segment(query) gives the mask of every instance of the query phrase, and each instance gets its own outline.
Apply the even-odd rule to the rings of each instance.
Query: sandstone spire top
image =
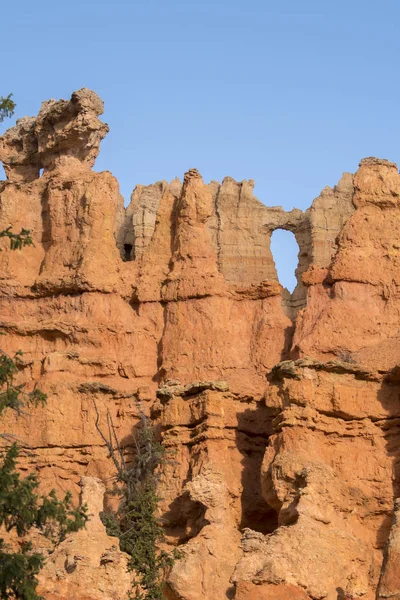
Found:
[[[41,169],[52,170],[58,166],[67,164],[71,167],[76,166],[91,168],[99,153],[101,141],[109,130],[108,125],[99,120],[98,116],[103,113],[104,104],[96,93],[86,88],[73,92],[70,100],[50,100],[43,103],[37,117],[26,117],[18,120],[16,125],[8,130],[0,139],[0,156],[8,181],[30,182],[39,177]]]
[[[384,166],[392,168],[395,168],[398,172],[398,167],[396,163],[392,162],[387,159],[384,159],[376,157],[366,157],[360,160],[359,166]]]
[[[184,178],[184,183],[186,183],[191,179],[202,179],[202,177],[199,171],[195,168],[191,168],[185,173]]]

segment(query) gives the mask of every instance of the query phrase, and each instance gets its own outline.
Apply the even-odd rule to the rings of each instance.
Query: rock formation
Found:
[[[267,208],[252,195],[252,181],[237,182],[230,178],[206,185],[195,168],[188,171],[183,179],[136,187],[126,210],[114,176],[91,170],[108,127],[98,119],[104,105],[95,93],[85,89],[75,92],[69,101],[46,101],[36,118],[23,118],[0,138],[0,156],[8,180],[0,183],[0,227],[31,228],[35,247],[14,253],[1,241],[0,320],[3,352],[23,351],[20,378],[29,387],[37,385],[49,395],[47,405],[19,418],[8,413],[3,426],[29,445],[20,468],[38,471],[43,489],[71,490],[77,499],[81,477],[96,477],[110,487],[114,468],[95,426],[97,408],[102,423],[109,410],[122,444],[129,445],[140,410],[151,416],[170,457],[159,476],[160,510],[169,546],[179,546],[182,556],[169,574],[164,595],[170,600],[343,600],[400,598],[398,571],[399,524],[400,322],[400,178],[396,165],[384,160],[364,159],[355,175],[345,174],[334,189],[325,188],[307,211]],[[73,535],[49,558],[40,583],[48,599],[108,600],[126,597],[129,581],[117,543],[108,537],[95,516],[86,530]],[[278,228],[293,231],[299,245],[298,284],[292,295],[280,285],[270,248],[271,233]],[[96,514],[102,509],[101,493],[92,512]]]
[[[100,480],[90,477],[83,477],[81,481],[82,493],[81,501],[87,505],[89,519],[84,529],[72,534],[60,544],[56,548],[48,557],[47,561],[39,576],[40,580],[38,592],[48,600],[119,600],[125,596],[130,584],[130,576],[127,570],[128,556],[119,550],[119,540],[108,536],[99,515],[103,508],[103,499],[105,491],[105,486]]]

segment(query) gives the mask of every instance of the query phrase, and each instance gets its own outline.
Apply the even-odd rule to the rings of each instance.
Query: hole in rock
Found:
[[[188,494],[184,494],[176,499],[169,505],[169,511],[163,515],[163,520],[166,538],[172,540],[178,545],[185,543],[190,539],[197,536],[203,527],[209,523],[204,517],[207,508],[202,504],[191,499]]]
[[[261,471],[261,464],[263,459],[265,447],[261,450],[260,448],[254,449],[242,447],[240,450],[243,456],[242,462],[243,466],[242,478],[243,490],[241,499],[242,511],[242,516],[240,524],[241,529],[248,528],[264,534],[269,534],[276,530],[278,526],[278,514],[276,510],[270,506],[262,496],[260,475]],[[249,439],[245,445],[247,446],[252,443]]]
[[[39,177],[42,177],[44,172],[44,168],[41,168],[39,171]]]
[[[233,585],[231,587],[230,586],[226,592],[226,598],[229,600],[231,600],[235,598],[236,592],[236,587],[237,586]]]
[[[4,169],[1,163],[0,164],[0,181],[5,181],[6,179],[6,177]]]
[[[295,272],[298,266],[299,247],[295,237],[292,232],[280,229],[276,229],[272,234],[271,239],[271,250],[275,264],[276,269],[279,281],[291,294],[293,292],[297,284]]]
[[[126,261],[131,261],[132,259],[132,253],[133,245],[131,244],[124,244],[124,256],[123,260]]]
[[[278,526],[278,512],[269,505],[263,496],[261,486],[261,467],[268,441],[267,431],[271,429],[270,422],[272,418],[265,405],[259,404],[256,409],[248,409],[238,415],[238,429],[236,433],[236,445],[242,456],[241,461],[241,478],[242,488],[240,529],[248,528],[264,534],[272,533]]]
[[[265,535],[271,533],[277,529],[278,525],[278,515],[277,511],[270,507],[266,502],[261,499],[261,502],[256,503],[252,510],[248,510],[243,516],[240,527],[241,529],[248,528],[254,531],[259,532]]]

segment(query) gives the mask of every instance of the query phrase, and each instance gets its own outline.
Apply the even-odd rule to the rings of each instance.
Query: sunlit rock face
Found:
[[[169,600],[316,600],[395,599],[400,592],[396,559],[398,552],[399,441],[400,283],[400,178],[395,164],[380,159],[364,159],[355,175],[345,174],[335,188],[325,188],[306,212],[265,206],[253,196],[253,181],[236,182],[231,178],[206,184],[193,168],[182,179],[136,187],[126,209],[114,176],[91,170],[108,127],[99,119],[104,105],[94,92],[84,89],[74,93],[69,101],[45,101],[37,117],[21,119],[0,138],[0,156],[8,179],[0,184],[0,228],[31,229],[35,246],[12,253],[1,240],[0,316],[3,352],[23,351],[19,380],[30,388],[36,385],[48,394],[47,405],[18,418],[6,414],[1,425],[29,446],[22,458],[22,469],[38,471],[43,490],[71,491],[77,500],[82,476],[94,515],[85,532],[74,534],[48,560],[40,582],[49,599],[112,600],[127,598],[130,581],[117,541],[107,536],[97,516],[103,505],[103,484],[112,488],[113,465],[96,428],[96,409],[103,427],[109,412],[122,445],[132,447],[132,432],[142,411],[151,418],[170,456],[159,476],[160,514],[164,522],[167,548],[179,546],[182,556],[166,576],[165,595]],[[292,295],[279,284],[270,246],[271,233],[278,228],[293,231],[299,246],[296,288]]]

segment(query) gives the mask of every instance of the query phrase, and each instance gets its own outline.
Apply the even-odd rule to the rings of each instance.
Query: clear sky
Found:
[[[14,0],[2,9],[1,21],[2,59],[0,96],[13,92],[17,106],[16,117],[37,114],[41,101],[50,98],[68,98],[73,91],[85,86],[93,89],[106,101],[104,118],[112,129],[103,143],[96,170],[109,169],[118,179],[126,201],[136,183],[146,184],[183,175],[188,168],[197,167],[207,181],[229,175],[237,179],[255,179],[255,193],[264,204],[306,209],[325,185],[335,185],[343,171],[355,171],[361,157],[373,155],[400,162],[399,77],[400,51],[400,0],[277,0],[106,0],[51,0]],[[282,235],[278,240],[281,281],[292,288],[294,248]]]

